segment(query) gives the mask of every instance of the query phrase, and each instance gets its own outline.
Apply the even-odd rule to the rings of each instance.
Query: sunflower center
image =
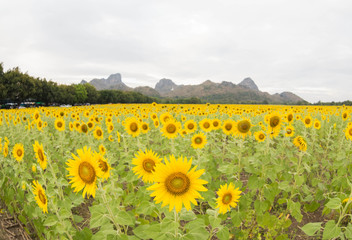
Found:
[[[166,129],[168,133],[170,133],[171,134],[176,132],[176,126],[173,124],[169,124]]]
[[[223,197],[222,199],[222,203],[225,204],[229,204],[230,203],[232,199],[232,195],[230,193],[226,193]]]
[[[57,125],[58,128],[61,128],[63,124],[61,123],[63,122],[58,122]]]
[[[206,121],[203,125],[203,127],[207,129],[208,128],[210,127],[210,124],[207,122]]]
[[[215,121],[213,123],[214,128],[215,126],[216,128],[219,124],[219,122]]]
[[[264,134],[260,134],[259,137],[260,140],[263,140],[265,138]]]
[[[147,130],[148,128],[149,127],[145,124],[142,125],[143,130]]]
[[[306,120],[305,118],[305,123],[308,124],[310,124],[311,121],[308,117]]]
[[[246,133],[248,132],[250,128],[250,124],[249,121],[245,120],[241,121],[238,123],[238,130],[242,133]]]
[[[39,191],[38,189],[38,196],[40,200],[43,204],[46,204],[46,200],[47,201],[45,196],[40,189]]]
[[[347,114],[345,112],[343,115],[343,118],[347,118]]]
[[[99,128],[96,132],[97,136],[100,136],[98,137],[102,136],[102,132]]]
[[[178,172],[177,173],[173,173],[168,176],[165,182],[165,185],[168,192],[174,195],[181,195],[185,193],[189,190],[190,186],[190,180],[187,175],[183,174],[185,173]]]
[[[288,129],[286,130],[287,134],[291,134],[292,132],[292,130],[290,129]]]
[[[277,116],[273,116],[275,117],[271,117],[270,120],[270,127],[274,128],[279,125],[280,121],[280,118]]]
[[[23,154],[21,149],[18,149],[17,152],[17,156],[19,157],[23,156],[21,155]]]
[[[191,124],[187,124],[189,125],[187,126],[189,130],[192,130],[194,128],[194,124],[193,123],[189,123]]]
[[[79,166],[79,175],[82,180],[87,184],[89,184],[93,183],[96,177],[96,173],[94,168],[90,163],[86,162],[82,162]]]
[[[319,127],[319,123],[317,123],[319,122],[315,123],[315,127]]]
[[[143,162],[143,169],[148,172],[150,173],[154,170],[155,162],[153,160],[149,159],[145,159]]]
[[[92,128],[93,127],[93,123],[91,122],[89,122],[88,125],[89,128]]]
[[[40,120],[38,123],[39,128],[40,127],[42,127],[42,122]]]
[[[352,136],[352,127],[349,131],[349,135]]]
[[[82,132],[87,133],[88,129],[87,125],[85,124],[84,123],[81,127]]]
[[[230,131],[232,128],[232,124],[228,123],[225,125],[225,129],[228,131]]]
[[[196,137],[195,140],[196,145],[197,144],[201,144],[202,142],[202,138],[200,137]]]
[[[40,161],[44,161],[44,157],[43,153],[41,149],[38,149],[38,156]]]
[[[101,160],[99,160],[99,167],[103,172],[107,172],[108,168],[108,166],[106,162]]]
[[[130,129],[132,132],[136,132],[138,129],[138,125],[134,122],[130,124]]]
[[[294,115],[290,114],[288,116],[288,121],[291,122],[293,118],[293,116]]]

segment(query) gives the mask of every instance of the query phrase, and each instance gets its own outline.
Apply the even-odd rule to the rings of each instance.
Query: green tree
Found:
[[[87,91],[84,85],[82,84],[77,84],[79,85],[74,85],[75,91],[76,102],[79,103],[83,103],[87,100],[88,96],[87,95]]]
[[[85,84],[84,85],[84,86],[87,92],[87,102],[91,103],[92,104],[98,103],[99,96],[99,92],[97,91],[95,87],[88,83],[87,83]]]

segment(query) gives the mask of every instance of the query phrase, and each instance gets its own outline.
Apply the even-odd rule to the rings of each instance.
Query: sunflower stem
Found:
[[[179,217],[177,211],[176,213],[176,209],[174,209],[174,215],[175,223],[177,224],[174,224],[178,226],[176,227],[175,228],[175,235],[174,235],[176,239],[178,239],[178,235],[179,221]]]
[[[121,232],[121,228],[119,224],[117,223],[110,206],[108,202],[106,197],[106,193],[102,186],[101,181],[99,181],[99,187],[102,191],[102,194],[103,202],[107,209],[109,214],[109,217],[108,218],[112,221],[116,228],[119,235]]]

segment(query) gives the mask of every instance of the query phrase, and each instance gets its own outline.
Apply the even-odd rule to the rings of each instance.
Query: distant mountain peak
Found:
[[[177,85],[170,79],[162,78],[164,79],[159,80],[157,84],[155,86],[155,90],[162,94],[170,92],[174,90],[179,86]]]
[[[249,77],[246,78],[239,83],[238,85],[249,88],[250,89],[254,90],[259,91],[259,88],[258,87],[253,80]]]

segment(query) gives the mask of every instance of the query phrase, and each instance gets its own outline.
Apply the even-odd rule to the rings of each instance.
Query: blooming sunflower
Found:
[[[252,125],[251,124],[249,119],[243,119],[237,122],[236,123],[234,130],[234,135],[244,138],[249,135],[251,135],[250,129]]]
[[[255,132],[254,134],[256,141],[261,142],[263,142],[266,138],[266,136],[264,132],[262,131],[258,131],[260,132]]]
[[[65,129],[65,121],[61,118],[56,118],[54,125],[55,125],[55,129],[59,131],[64,131]]]
[[[348,119],[349,115],[350,114],[346,111],[344,111],[341,116],[342,116],[343,121],[346,121]]]
[[[313,123],[312,118],[310,115],[307,115],[303,120],[303,122],[306,128],[310,128],[311,127]]]
[[[203,134],[205,133],[199,132],[201,133],[194,134],[191,140],[191,146],[195,149],[202,148],[206,145],[207,141],[207,139],[205,135]]]
[[[227,135],[229,135],[233,133],[234,131],[235,120],[234,122],[232,119],[228,119],[224,121],[222,127],[223,132]]]
[[[101,144],[99,146],[99,150],[102,155],[103,156],[104,156],[106,152],[106,148]]]
[[[294,138],[293,143],[296,147],[298,147],[300,151],[306,151],[307,149],[307,144],[303,137],[301,136],[296,136],[298,137]]]
[[[86,134],[88,134],[89,130],[89,128],[87,124],[83,122],[79,125],[79,132]]]
[[[99,164],[97,160],[92,153],[91,148],[87,148],[86,146],[82,149],[77,149],[78,156],[72,154],[73,159],[69,159],[66,163],[69,167],[66,169],[70,172],[67,176],[71,179],[70,183],[72,184],[71,188],[75,188],[73,192],[78,192],[84,188],[82,196],[85,197],[86,194],[88,198],[91,196],[95,197],[95,194],[97,186],[96,185],[97,177],[101,177],[102,173],[101,169],[99,168]]]
[[[180,122],[175,121],[174,119],[170,119],[164,124],[161,130],[163,133],[162,135],[168,138],[169,139],[176,138],[178,133],[181,128],[181,126]]]
[[[42,209],[43,213],[48,213],[47,207],[48,203],[46,193],[45,195],[45,191],[43,188],[38,182],[39,181],[33,181],[32,190],[33,194],[35,195],[35,199],[39,207]]]
[[[206,118],[205,118],[203,119],[199,122],[199,124],[200,128],[204,131],[206,132],[210,132],[212,129],[212,121],[210,119]]]
[[[93,133],[94,137],[94,138],[99,140],[100,138],[100,140],[103,139],[103,131],[100,126],[97,126],[94,131]]]
[[[231,182],[229,185],[225,184],[226,185],[221,185],[219,190],[217,192],[218,197],[216,201],[217,201],[217,205],[216,208],[219,208],[219,213],[223,214],[230,210],[230,207],[236,207],[240,197],[241,191],[239,191],[239,188],[234,189],[236,188],[235,187]]]
[[[184,127],[187,132],[188,133],[192,133],[197,130],[197,124],[193,119],[189,119],[191,120],[186,121],[184,125]]]
[[[8,147],[8,143],[6,142],[4,143],[3,152],[3,156],[6,157],[8,156],[8,151],[9,151]]]
[[[345,131],[345,135],[346,139],[348,139],[352,140],[352,125],[348,125],[346,129],[343,131]]]
[[[173,116],[168,112],[164,112],[166,113],[162,113],[160,117],[160,120],[162,124],[164,124],[170,120],[174,120]]]
[[[132,159],[132,164],[136,166],[131,170],[139,177],[142,177],[142,180],[146,183],[152,183],[154,182],[153,173],[155,166],[161,162],[161,160],[158,155],[151,150],[147,150],[144,152],[140,150],[136,155],[135,153],[135,158]]]
[[[285,132],[285,136],[287,137],[291,137],[295,134],[295,130],[293,126],[291,125],[287,125],[289,126],[286,126]]]
[[[118,138],[118,143],[120,143],[121,139],[120,133],[117,131],[116,130],[117,140]]]
[[[138,136],[140,133],[141,132],[140,127],[139,121],[135,118],[127,118],[125,124],[125,130],[126,130],[128,134],[132,135],[134,137]]]
[[[316,118],[313,125],[315,129],[320,129],[321,127],[321,122],[317,119]]]
[[[208,183],[206,181],[198,178],[204,173],[204,169],[196,171],[196,166],[190,170],[193,160],[187,161],[187,158],[180,157],[176,160],[173,154],[170,157],[170,163],[165,156],[165,164],[161,163],[155,166],[154,179],[156,183],[148,188],[148,190],[152,190],[151,196],[154,197],[154,201],[158,203],[162,202],[162,207],[169,205],[169,211],[171,211],[174,207],[177,212],[181,211],[183,204],[187,210],[191,210],[191,201],[195,206],[197,203],[196,198],[202,198],[199,191],[208,191],[203,185]]]
[[[141,127],[142,134],[143,133],[147,133],[149,130],[149,124],[145,122],[142,122]]]
[[[212,122],[212,128],[213,130],[217,130],[221,128],[221,120],[217,119],[213,119]]]
[[[47,158],[44,152],[43,146],[41,143],[40,145],[38,141],[35,141],[35,144],[33,146],[34,151],[38,162],[43,170],[45,170],[47,165]]]
[[[23,158],[24,154],[24,149],[23,144],[19,143],[20,144],[15,144],[15,145],[12,152],[14,158],[19,162],[21,162]]]
[[[96,153],[95,151],[94,156],[95,157],[99,167],[102,173],[102,175],[100,176],[103,180],[107,180],[110,176],[110,172],[111,168],[107,160],[108,159],[105,159],[101,153]]]

